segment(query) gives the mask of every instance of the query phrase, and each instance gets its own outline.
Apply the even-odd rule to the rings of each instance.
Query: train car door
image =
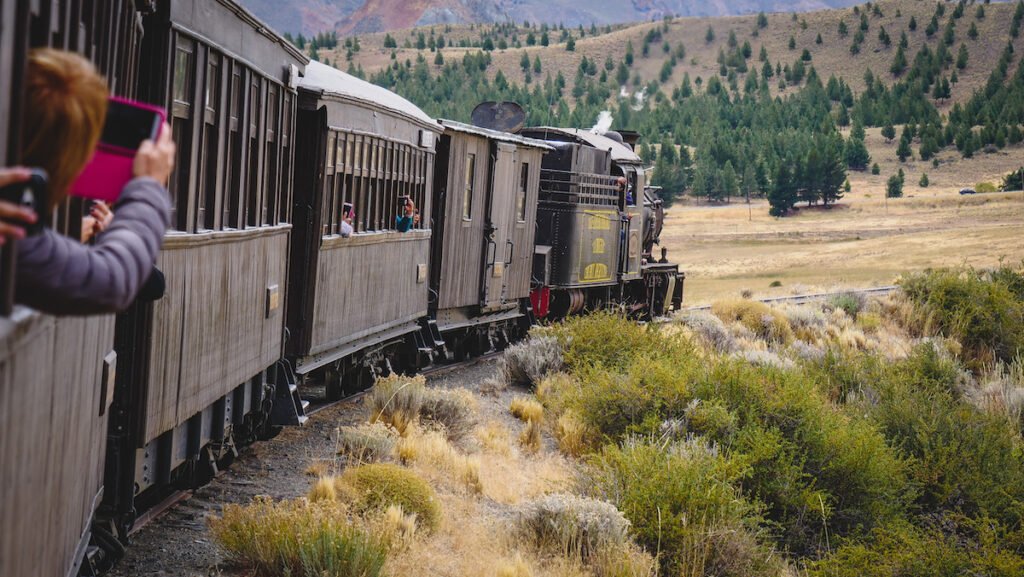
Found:
[[[486,205],[487,209],[487,218],[484,231],[484,266],[481,290],[481,308],[486,311],[499,308],[505,303],[505,291],[508,277],[506,269],[511,264],[516,248],[512,239],[514,225],[517,178],[516,169],[515,146],[507,143],[493,143],[492,148],[492,172]]]
[[[624,231],[621,237],[619,272],[623,280],[635,280],[641,277],[640,264],[642,249],[642,210],[643,202],[642,198],[644,182],[642,167],[625,167],[624,172],[628,182],[627,186],[629,191],[626,198],[621,199],[623,211],[625,218],[622,224]]]

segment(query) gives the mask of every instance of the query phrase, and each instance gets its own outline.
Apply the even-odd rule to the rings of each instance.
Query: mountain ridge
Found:
[[[254,0],[241,0],[243,5],[280,32],[310,35],[325,31],[336,31],[342,35],[381,32],[433,24],[465,24],[527,21],[568,26],[618,24],[659,19],[667,15],[686,17],[711,17],[741,15],[762,12],[804,12],[852,6],[861,0],[628,0],[592,0],[584,4],[573,0]]]

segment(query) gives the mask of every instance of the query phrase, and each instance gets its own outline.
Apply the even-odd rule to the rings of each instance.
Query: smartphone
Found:
[[[350,202],[344,202],[343,205],[342,215],[347,218],[352,216],[353,206]]]
[[[46,172],[41,169],[31,169],[31,177],[26,181],[14,183],[0,189],[0,199],[15,204],[30,208],[37,214],[37,221],[33,224],[27,224],[19,222],[14,223],[24,227],[29,236],[37,234],[42,230],[47,217],[48,193],[48,180]]]
[[[125,185],[132,179],[134,157],[141,143],[146,140],[156,140],[167,114],[162,108],[121,98],[114,97],[109,99],[105,123],[99,143],[92,159],[72,186],[71,195],[114,203]]]

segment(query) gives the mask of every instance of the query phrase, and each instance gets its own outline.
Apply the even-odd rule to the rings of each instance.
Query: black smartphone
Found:
[[[46,172],[41,169],[31,169],[31,176],[28,180],[11,184],[0,189],[0,199],[15,204],[32,209],[38,215],[35,224],[28,224],[20,222],[13,223],[24,227],[29,236],[37,234],[43,229],[47,214],[48,180]]]
[[[344,203],[343,204],[343,208],[342,213],[343,217],[349,217],[353,209],[353,205],[350,203],[346,202]]]

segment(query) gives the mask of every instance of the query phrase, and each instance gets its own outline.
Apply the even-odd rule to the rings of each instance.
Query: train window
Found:
[[[222,204],[223,209],[222,222],[222,228],[235,228],[240,226],[238,217],[240,204],[239,203],[241,184],[242,150],[241,111],[243,107],[242,98],[242,69],[240,65],[235,64],[231,66],[232,71],[230,79],[228,110],[228,131],[226,172],[225,181],[227,186]]]
[[[200,153],[202,191],[197,197],[196,229],[216,229],[217,180],[219,163],[218,158],[219,133],[217,120],[220,96],[220,56],[211,51],[207,58],[205,85],[205,100],[203,126],[203,141]]]
[[[258,226],[261,220],[259,213],[261,188],[260,167],[261,140],[259,136],[260,123],[262,119],[262,83],[260,78],[251,74],[249,108],[248,112],[249,122],[248,163],[246,201],[245,200],[246,214],[245,222],[247,226]]]
[[[526,222],[526,204],[529,174],[529,163],[522,162],[520,176],[516,199],[516,215],[519,222]]]
[[[171,124],[177,147],[177,155],[168,188],[171,202],[171,221],[173,226],[180,230],[187,230],[187,213],[192,139],[192,110],[195,42],[186,37],[177,37],[176,42],[172,92],[174,100],[171,113]]]
[[[292,150],[291,143],[292,123],[295,117],[295,112],[293,108],[293,95],[289,92],[284,92],[280,144],[282,150],[281,155],[281,164],[279,190],[279,215],[278,222],[290,222],[291,218],[292,192],[291,180]]]
[[[323,235],[326,236],[332,234],[337,225],[334,221],[332,208],[333,202],[334,181],[333,176],[335,172],[335,167],[334,169],[336,144],[338,137],[337,133],[329,132],[327,140],[325,166],[323,185],[322,208]]]
[[[464,185],[463,208],[462,216],[464,220],[471,220],[472,216],[472,210],[474,189],[475,163],[476,156],[472,153],[468,154],[465,166]]]
[[[280,109],[279,89],[277,85],[268,83],[267,100],[267,112],[265,136],[266,142],[264,165],[264,192],[262,196],[261,215],[261,224],[267,225],[277,224],[274,219],[277,213],[278,187],[279,140],[277,136],[279,132],[278,124],[281,118]]]

